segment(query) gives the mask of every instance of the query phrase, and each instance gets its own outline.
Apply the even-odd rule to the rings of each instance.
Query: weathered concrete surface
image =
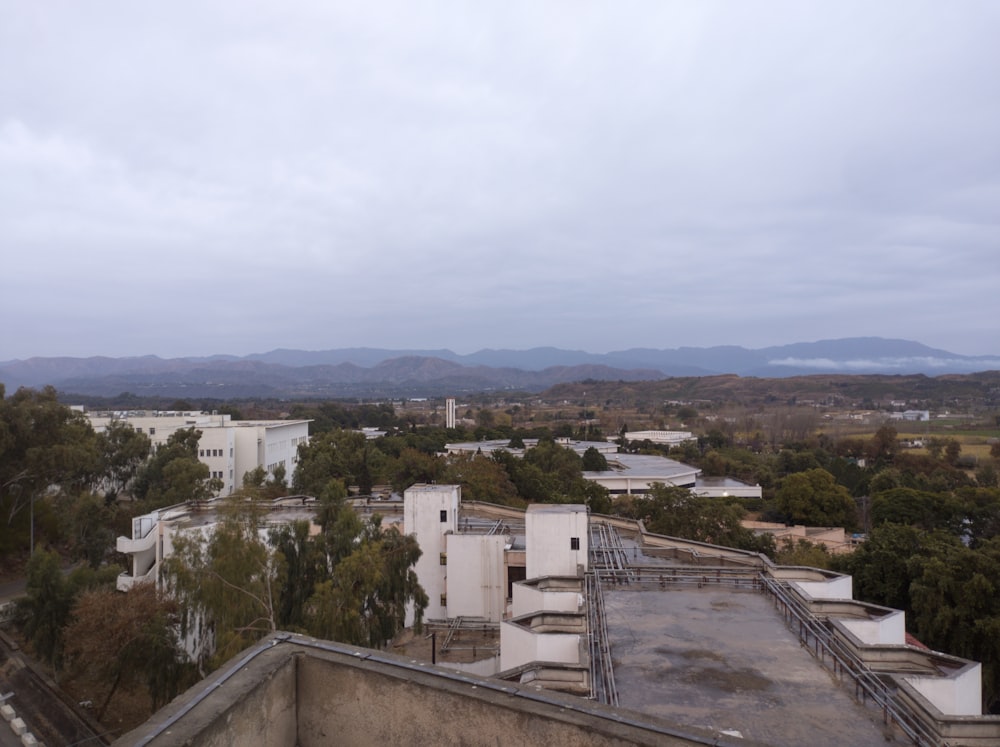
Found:
[[[175,700],[144,724],[112,743],[117,747],[130,747],[140,742],[155,747],[186,745],[201,747],[295,747],[297,738],[296,703],[296,659],[289,656],[268,656],[274,649],[262,648],[262,653],[238,668],[228,665]]]
[[[727,589],[669,588],[665,591],[604,591],[615,676],[622,707],[678,722],[717,731],[737,730],[743,737],[781,747],[829,747],[883,745],[888,741],[906,742],[882,724],[879,713],[856,703],[850,693],[802,647],[763,594]]]
[[[226,747],[250,744],[268,747],[317,747],[338,744],[360,747],[390,745],[514,745],[543,744],[549,747],[652,745],[735,745],[761,747],[759,742],[719,739],[718,735],[677,726],[569,696],[442,670],[382,653],[292,636],[282,641],[266,642],[170,704],[146,724],[114,743],[118,747],[140,743],[153,746]]]

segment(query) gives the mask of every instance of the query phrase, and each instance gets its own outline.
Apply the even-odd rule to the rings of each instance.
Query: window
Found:
[[[447,595],[445,594],[441,594],[440,597],[440,605],[443,606],[447,606]]]
[[[443,566],[447,565],[447,554],[443,552],[440,555],[439,560],[439,564]]]
[[[149,435],[155,435],[155,429],[154,427],[150,427],[149,430]]]
[[[447,522],[448,518],[447,514],[448,514],[447,510],[440,510],[440,522],[443,523]]]
[[[580,550],[580,541],[579,537],[570,537],[570,544],[571,550]]]
[[[204,457],[205,455],[205,451],[204,449],[200,449],[199,451],[199,455],[200,457]]]

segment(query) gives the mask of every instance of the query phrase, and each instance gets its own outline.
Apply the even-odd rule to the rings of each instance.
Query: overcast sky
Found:
[[[993,0],[680,1],[378,2],[207,0],[158,3],[0,0],[0,360],[55,355],[194,355],[351,347],[482,349],[552,346],[592,351],[734,344],[752,347],[851,336],[901,337],[964,354],[1000,354],[1000,3]]]

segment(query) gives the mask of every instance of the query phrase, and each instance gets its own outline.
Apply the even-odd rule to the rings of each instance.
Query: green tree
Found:
[[[270,530],[270,543],[280,555],[286,570],[279,593],[279,602],[277,616],[277,625],[284,630],[304,631],[306,604],[319,580],[325,576],[326,563],[319,544],[310,538],[310,521],[301,520]]]
[[[412,485],[420,483],[429,483],[438,481],[444,472],[445,464],[443,460],[435,456],[423,453],[410,447],[403,449],[398,458],[394,460],[390,468],[391,483],[394,490],[400,493]]]
[[[263,538],[262,507],[254,500],[236,494],[228,500],[221,520],[208,532],[189,532],[175,538],[173,555],[167,560],[166,567],[172,590],[191,615],[204,617],[214,629],[216,661],[225,661],[239,651],[277,629],[279,592],[285,583],[286,568],[282,556],[270,547]],[[198,666],[204,666],[208,647],[203,641]]]
[[[33,555],[27,566],[26,596],[18,603],[17,616],[21,623],[22,631],[30,642],[39,658],[58,669],[62,664],[63,641],[62,631],[69,619],[73,593],[60,568],[60,558],[56,553],[40,550]]]
[[[371,449],[364,434],[346,430],[332,430],[310,439],[309,443],[300,445],[298,449],[298,462],[291,486],[296,493],[318,496],[330,479],[340,479],[347,485],[358,485],[361,494],[371,494],[372,476],[370,467]]]
[[[98,569],[115,549],[115,534],[113,530],[117,507],[109,504],[103,499],[92,493],[82,493],[71,502],[67,516],[72,544],[72,553],[75,558],[84,560],[94,569]]]
[[[100,460],[99,472],[104,481],[109,498],[113,498],[119,494],[127,491],[138,472],[149,456],[152,448],[150,440],[147,435],[136,430],[126,422],[117,420],[111,422],[103,431],[97,434],[96,439]]]
[[[364,534],[356,548],[335,567],[330,577],[317,585],[315,594],[308,600],[307,627],[311,635],[380,649],[403,627],[407,603],[414,603],[418,630],[428,600],[412,569],[421,552],[413,536],[403,536],[393,527],[383,532],[376,521]]]
[[[134,481],[133,492],[137,499],[144,500],[150,509],[189,502],[195,503],[206,500],[222,489],[222,482],[216,478],[211,478],[208,466],[198,459],[198,443],[202,432],[193,427],[178,430],[171,434],[166,443],[157,448],[153,455],[139,471]]]
[[[502,464],[481,454],[474,455],[460,455],[452,459],[445,470],[443,478],[446,483],[461,484],[463,500],[478,501],[506,505],[524,505]]]
[[[773,539],[768,536],[759,537],[741,524],[745,511],[739,504],[728,502],[722,499],[700,497],[693,494],[685,488],[654,483],[645,497],[633,502],[631,513],[634,518],[641,519],[648,530],[654,533],[760,552],[774,553]]]
[[[59,403],[55,389],[47,387],[40,391],[22,388],[10,397],[4,397],[4,388],[0,384],[0,517],[0,557],[27,539],[26,545],[32,542],[26,525],[15,526],[15,519],[32,508],[35,502],[74,494],[88,486],[98,471],[98,453],[95,434],[85,416]]]
[[[842,486],[837,484],[832,474],[824,469],[816,468],[804,472],[792,474],[784,478],[775,496],[774,507],[785,519],[787,523],[814,526],[838,526],[849,528],[857,528],[857,508],[848,490]]]
[[[608,468],[608,463],[606,457],[594,447],[589,447],[584,453],[582,459],[582,471],[606,471]]]
[[[888,523],[911,525],[928,530],[942,529],[954,534],[961,532],[965,511],[961,503],[948,494],[938,494],[906,488],[895,488],[873,494],[871,506],[871,518],[873,526]]]

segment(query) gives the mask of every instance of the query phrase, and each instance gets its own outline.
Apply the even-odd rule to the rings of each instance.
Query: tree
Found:
[[[382,532],[379,522],[375,522],[367,528],[354,551],[337,564],[329,578],[317,585],[316,592],[308,602],[307,625],[311,635],[376,648],[384,646],[403,626],[408,602],[414,604],[418,630],[428,600],[412,569],[421,552],[413,536],[400,534],[394,527]]]
[[[74,557],[85,560],[92,568],[96,569],[101,566],[115,547],[115,535],[113,529],[117,508],[93,493],[84,493],[73,499],[67,516],[72,540],[72,552]]]
[[[175,538],[174,553],[167,561],[167,573],[172,591],[196,619],[184,621],[185,625],[204,623],[214,626],[216,661],[223,661],[276,629],[279,614],[278,595],[285,582],[286,568],[282,558],[263,539],[262,508],[253,500],[235,494],[229,499],[221,520],[206,533],[194,530]],[[206,664],[207,642],[200,643],[199,666]]]
[[[98,470],[98,453],[94,432],[85,416],[59,403],[55,389],[49,386],[40,391],[23,388],[10,397],[4,397],[4,389],[0,385],[0,512],[4,519],[0,524],[0,555],[7,553],[18,538],[27,538],[27,526],[13,534],[15,518],[44,496],[78,492],[87,486]]]
[[[370,447],[364,434],[345,430],[333,430],[312,438],[309,442],[298,447],[298,462],[292,485],[296,493],[318,496],[330,479],[341,479],[347,485],[357,484],[362,494],[371,494],[372,478],[369,463]]]
[[[940,529],[956,534],[960,532],[964,523],[964,508],[959,501],[946,494],[938,494],[906,488],[895,488],[877,493],[872,496],[871,513],[872,524],[876,526],[886,523],[903,524],[929,530]]]
[[[685,488],[654,483],[645,497],[632,503],[632,516],[642,520],[650,532],[760,552],[774,552],[773,538],[767,536],[757,537],[740,523],[746,511],[738,504],[728,502],[722,499],[704,498],[693,494]]]
[[[102,718],[113,697],[122,685],[133,686],[144,684],[151,698],[154,711],[178,694],[188,671],[175,633],[179,613],[178,602],[158,593],[153,583],[136,585],[127,594],[105,589],[83,592],[73,608],[73,620],[66,629],[66,654],[71,666],[97,674],[108,686],[108,690],[96,713],[98,721]]]
[[[582,471],[606,471],[608,468],[608,463],[606,457],[594,447],[589,447],[584,453],[582,459]]]
[[[22,630],[40,658],[57,669],[62,663],[62,629],[68,623],[73,594],[60,568],[60,558],[56,553],[40,550],[33,555],[27,566],[26,596],[18,604],[17,614],[22,624]]]
[[[198,459],[198,443],[202,432],[192,427],[175,431],[164,444],[159,447],[138,473],[134,482],[133,492],[136,498],[143,500],[152,508],[206,500],[222,489],[222,482],[216,478],[210,478],[209,467]]]
[[[282,630],[305,631],[305,610],[307,601],[312,594],[318,581],[325,576],[326,563],[318,543],[310,540],[310,522],[301,520],[271,530],[270,543],[281,557],[286,570],[279,593],[277,624]]]
[[[504,505],[525,505],[518,496],[517,489],[510,479],[502,464],[481,454],[474,455],[458,455],[448,465],[443,475],[445,482],[461,484],[463,500],[479,501]]]
[[[804,472],[792,474],[784,478],[776,494],[774,504],[776,509],[785,519],[787,523],[814,526],[840,526],[854,529],[857,525],[857,508],[848,490],[842,486],[837,484],[832,474],[824,469],[816,468]]]
[[[97,447],[100,459],[99,471],[107,489],[108,496],[112,498],[128,489],[151,452],[151,441],[147,435],[137,431],[126,422],[117,420],[111,422],[106,429],[96,435]]]
[[[391,483],[394,490],[402,492],[413,484],[422,483],[429,483],[438,481],[445,469],[445,462],[438,457],[423,453],[409,447],[403,449],[398,458],[394,460],[390,469]]]

